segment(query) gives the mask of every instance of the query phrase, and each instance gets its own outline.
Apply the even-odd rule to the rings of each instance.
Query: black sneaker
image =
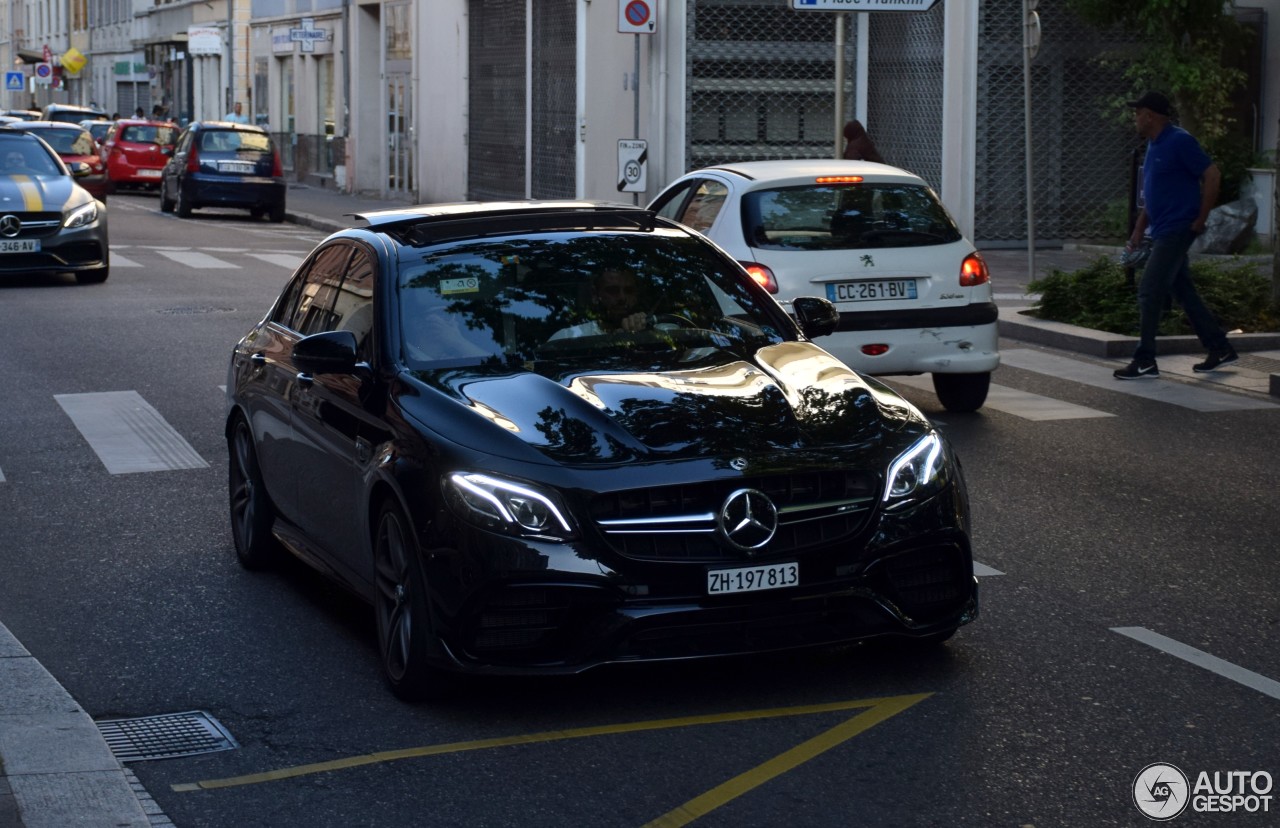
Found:
[[[1229,346],[1226,349],[1217,351],[1210,351],[1204,361],[1193,366],[1193,370],[1200,373],[1215,371],[1219,366],[1235,363],[1238,359],[1238,355],[1233,347]]]
[[[1116,379],[1128,380],[1159,377],[1159,371],[1157,365],[1154,361],[1144,363],[1134,360],[1129,365],[1124,368],[1116,370],[1113,374]]]

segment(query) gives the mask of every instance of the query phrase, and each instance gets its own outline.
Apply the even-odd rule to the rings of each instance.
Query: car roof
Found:
[[[225,121],[215,121],[197,121],[190,124],[187,128],[195,131],[209,129],[232,130],[263,133],[268,132],[263,127],[256,125]]]
[[[25,131],[29,131],[35,129],[75,129],[83,131],[85,129],[75,122],[55,121],[23,121],[14,123],[15,128]]]
[[[355,217],[368,222],[367,230],[396,236],[401,242],[419,245],[452,239],[526,232],[542,232],[560,230],[616,229],[651,230],[658,222],[656,214],[644,207],[603,201],[527,200],[523,201],[461,202],[420,205],[412,207],[356,213]]]
[[[892,181],[925,184],[919,176],[899,168],[873,162],[818,158],[735,162],[704,168],[694,172],[715,171],[735,175],[753,182],[768,183],[797,183],[801,180],[811,180],[824,176],[839,176],[858,175],[878,181]]]

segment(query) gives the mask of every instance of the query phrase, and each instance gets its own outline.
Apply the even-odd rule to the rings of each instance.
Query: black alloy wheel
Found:
[[[239,561],[246,569],[257,570],[270,566],[279,557],[280,547],[271,530],[274,517],[274,509],[267,494],[256,458],[251,429],[243,417],[237,417],[228,444],[230,458],[228,479],[230,515],[233,537]]]
[[[431,635],[425,584],[417,549],[408,520],[394,502],[386,502],[379,511],[373,538],[373,550],[375,570],[375,607],[380,663],[384,677],[393,694],[405,701],[418,701],[446,696],[452,682],[447,675],[427,663],[428,640]]]
[[[175,205],[172,199],[167,198],[167,187],[163,180],[159,186],[160,210],[165,213],[173,213]]]
[[[187,194],[186,188],[179,182],[176,203],[176,211],[178,216],[182,218],[189,218],[192,212],[193,206],[191,201]]]

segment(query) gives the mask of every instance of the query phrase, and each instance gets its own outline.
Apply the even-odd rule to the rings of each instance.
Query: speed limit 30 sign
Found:
[[[645,192],[647,185],[647,141],[639,139],[620,139],[618,143],[619,180],[617,190],[621,192]]]

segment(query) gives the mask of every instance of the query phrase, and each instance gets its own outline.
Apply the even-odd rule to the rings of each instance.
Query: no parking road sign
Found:
[[[47,84],[51,82],[53,74],[53,68],[51,64],[46,62],[35,63],[34,70],[34,78],[36,83]]]
[[[619,0],[619,18],[618,33],[652,34],[656,26],[656,0]]]

